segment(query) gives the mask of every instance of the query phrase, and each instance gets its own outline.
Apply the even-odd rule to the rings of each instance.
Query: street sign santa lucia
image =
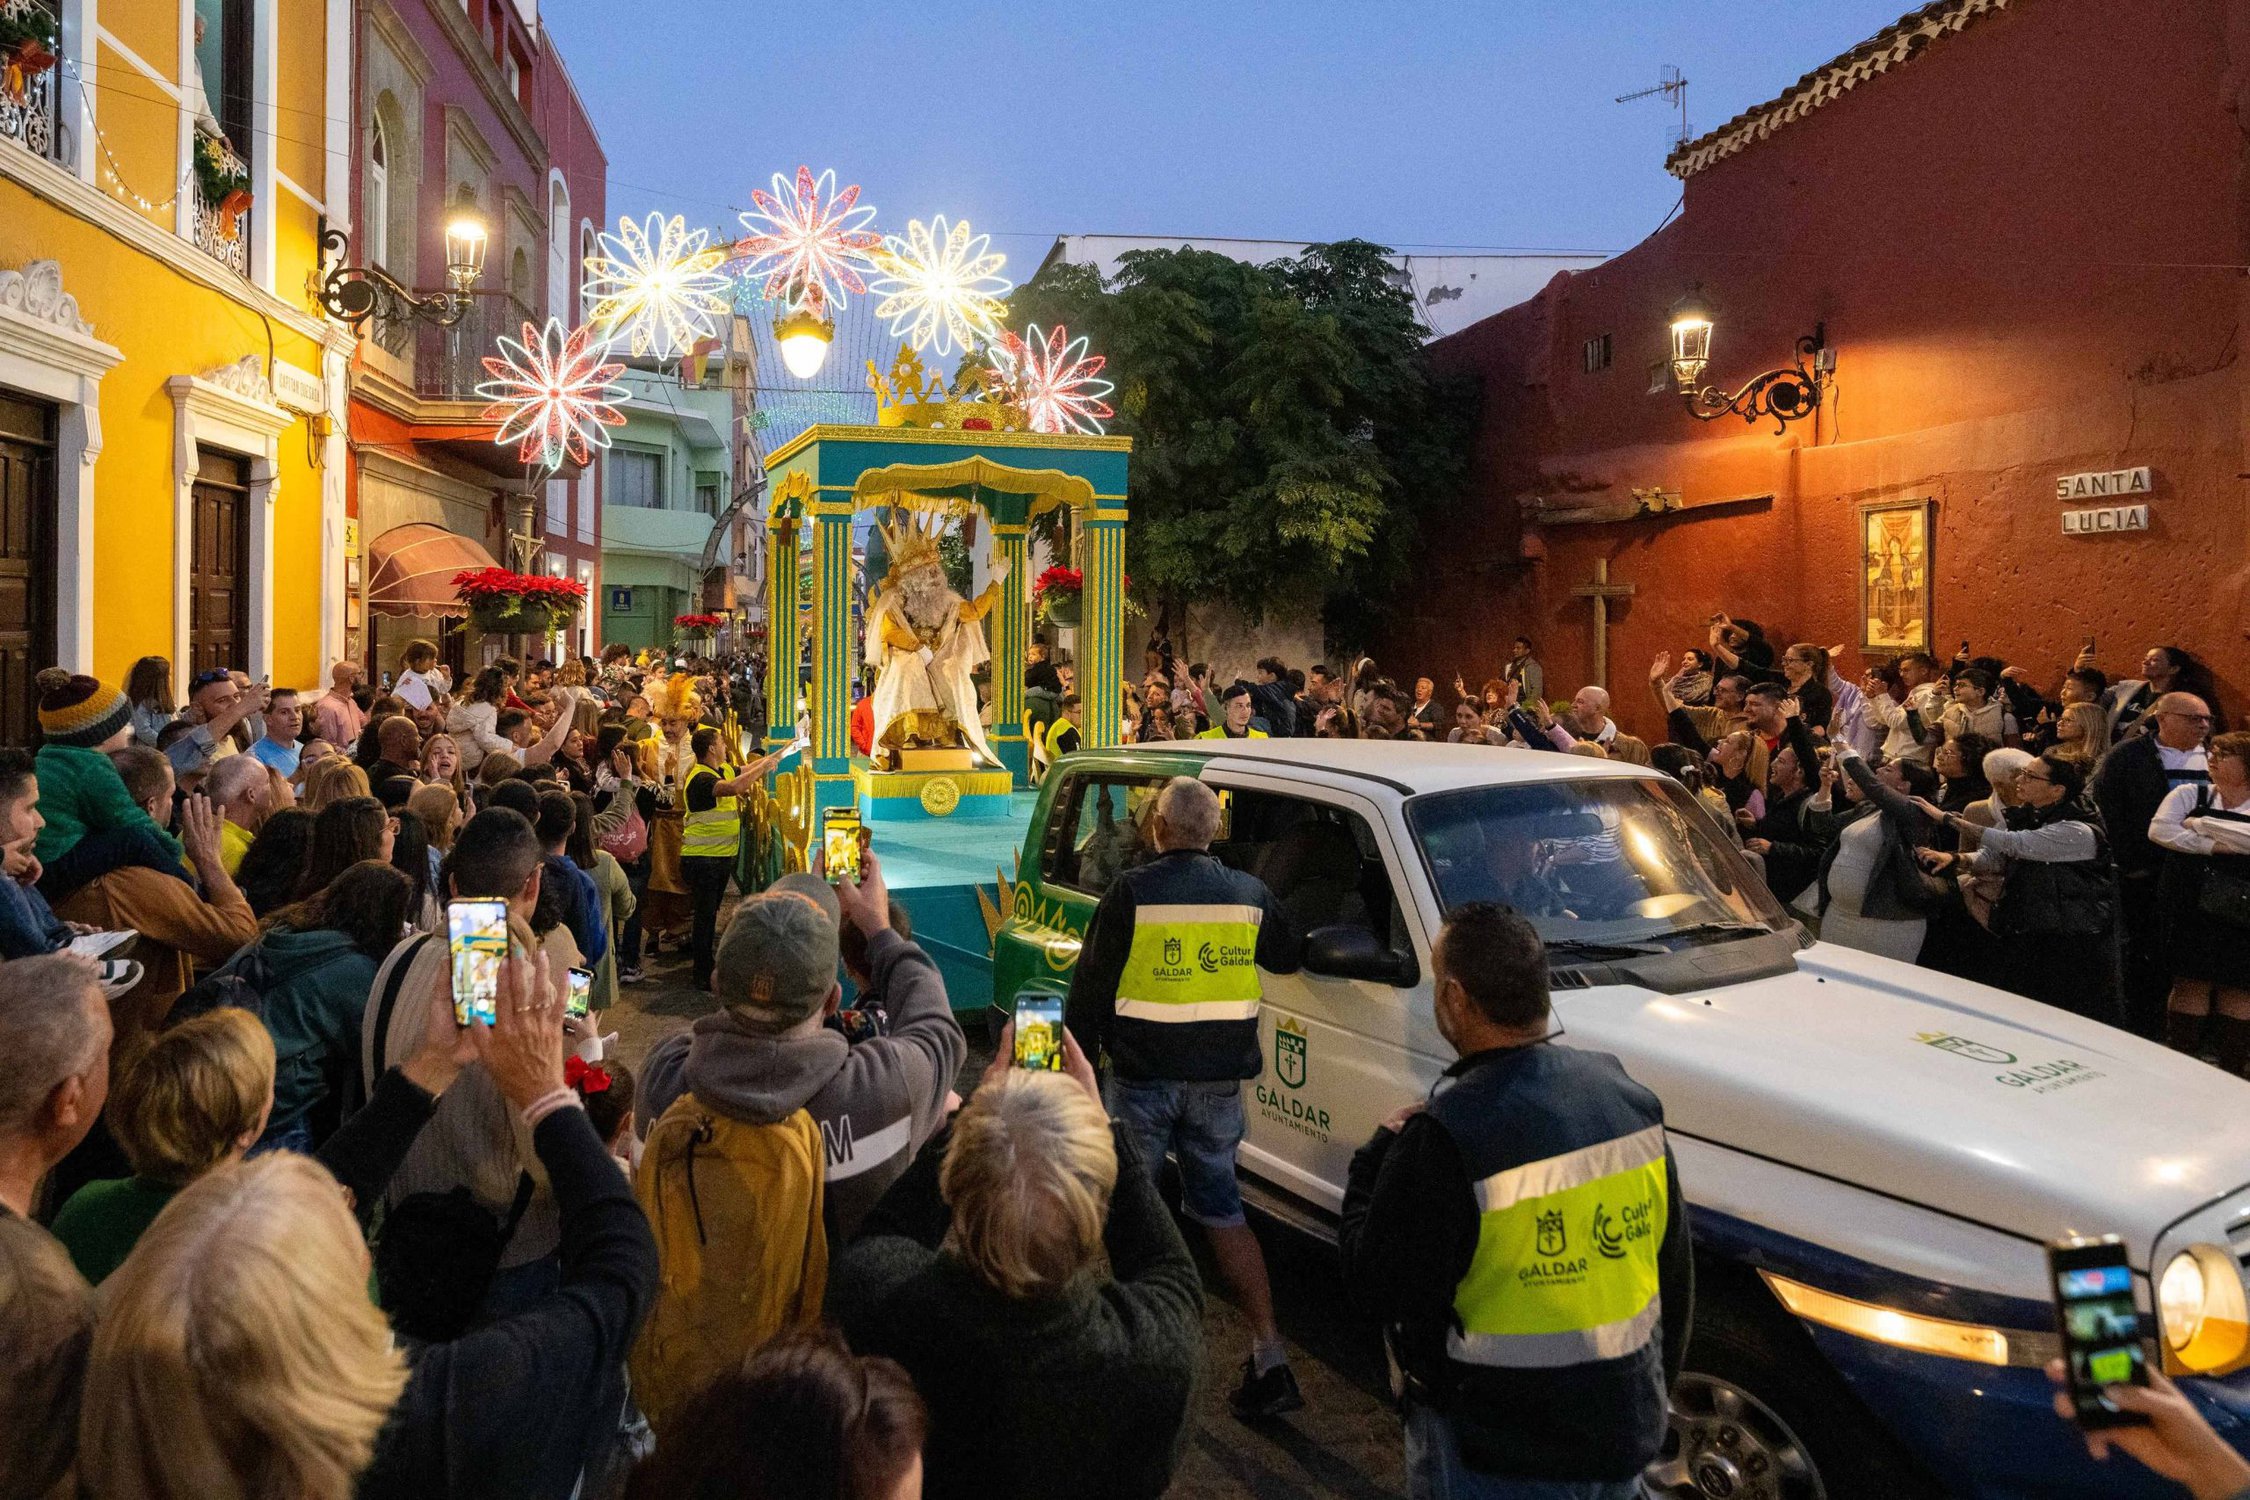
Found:
[[[2057,499],[2066,502],[2096,500],[2128,500],[2153,494],[2153,473],[2149,466],[2117,470],[2060,475],[2056,482]],[[2067,511],[2062,514],[2062,533],[2067,536],[2094,536],[2148,531],[2151,517],[2145,500],[2141,503],[2124,503]]]

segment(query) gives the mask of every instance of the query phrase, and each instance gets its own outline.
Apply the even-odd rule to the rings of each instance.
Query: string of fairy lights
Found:
[[[668,361],[716,351],[722,321],[735,312],[772,314],[766,336],[797,387],[776,383],[762,387],[752,440],[770,440],[777,427],[859,416],[865,402],[840,389],[812,387],[835,341],[835,315],[856,296],[872,301],[872,319],[917,352],[980,354],[998,376],[999,395],[1021,408],[1034,432],[1099,434],[1115,413],[1105,400],[1114,386],[1100,375],[1107,361],[1063,328],[1007,328],[1005,258],[964,219],[909,220],[903,234],[881,234],[857,183],[838,188],[835,172],[800,166],[793,177],[777,173],[738,216],[746,234],[730,244],[712,245],[710,230],[689,229],[683,217],[653,214],[597,236],[597,253],[586,258],[588,319],[575,329],[556,319],[499,340],[499,352],[482,360],[490,379],[476,386],[503,445],[516,444],[523,463],[557,469],[609,446],[608,429],[622,424],[624,356]]]

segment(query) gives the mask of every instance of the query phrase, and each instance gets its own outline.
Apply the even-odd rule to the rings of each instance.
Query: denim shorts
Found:
[[[1134,1139],[1150,1172],[1158,1172],[1167,1153],[1177,1158],[1182,1180],[1182,1207],[1187,1217],[1211,1229],[1244,1225],[1246,1218],[1236,1176],[1236,1152],[1247,1128],[1239,1082],[1131,1082],[1112,1077],[1109,1082],[1109,1105],[1112,1116]]]

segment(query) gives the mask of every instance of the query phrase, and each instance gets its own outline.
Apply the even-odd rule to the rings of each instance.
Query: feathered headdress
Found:
[[[658,711],[660,719],[693,721],[701,716],[702,706],[700,697],[696,691],[693,678],[684,672],[676,672],[667,676],[659,698]]]
[[[918,567],[927,565],[942,566],[938,543],[939,531],[943,524],[943,517],[931,516],[925,521],[916,511],[896,510],[891,524],[878,523],[889,564],[882,586],[886,589],[894,588],[904,576]]]

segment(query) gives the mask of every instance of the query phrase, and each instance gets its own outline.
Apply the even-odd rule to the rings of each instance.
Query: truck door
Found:
[[[1329,1213],[1339,1211],[1349,1158],[1399,1104],[1423,1097],[1451,1056],[1432,1021],[1428,933],[1387,823],[1376,803],[1350,790],[1231,770],[1205,773],[1226,801],[1227,813],[1214,854],[1268,883],[1300,933],[1311,931],[1307,966],[1290,975],[1264,974],[1260,1025],[1262,1072],[1245,1085],[1246,1137],[1241,1160],[1248,1171]]]

